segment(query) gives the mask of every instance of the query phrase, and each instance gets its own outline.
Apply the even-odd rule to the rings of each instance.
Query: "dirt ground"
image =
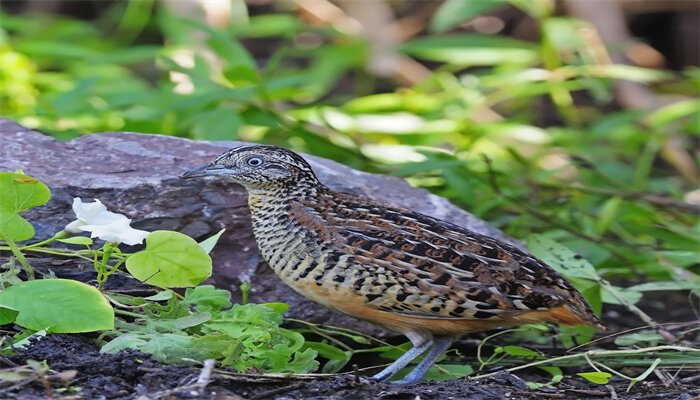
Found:
[[[700,377],[697,367],[682,369],[674,378],[672,384],[666,386],[654,375],[635,385],[627,392],[628,381],[612,378],[607,385],[596,385],[576,376],[574,369],[566,370],[564,380],[551,388],[530,389],[525,381],[547,381],[536,371],[520,371],[515,375],[502,371],[494,376],[478,380],[462,379],[439,382],[425,382],[403,386],[369,381],[352,372],[336,376],[299,379],[292,377],[269,378],[201,367],[165,365],[138,351],[125,351],[115,354],[100,354],[93,335],[52,334],[12,355],[0,356],[0,368],[6,369],[25,364],[27,360],[46,361],[52,370],[42,376],[12,381],[4,379],[0,370],[0,399],[136,399],[140,400],[161,399],[224,399],[228,400],[283,399],[412,399],[466,399],[475,400],[508,399],[700,399]],[[671,296],[663,295],[647,298],[641,307],[660,317],[659,322],[695,320],[685,296]],[[607,313],[614,332],[642,324],[620,309],[610,308]],[[50,268],[60,276],[81,280],[95,273],[88,270],[65,272],[54,260]],[[463,338],[456,345],[463,354],[473,354],[478,338]],[[123,287],[129,285],[128,279],[116,277],[109,282]],[[68,372],[73,376],[65,381],[54,374]],[[368,365],[380,365],[387,360],[370,360]],[[630,376],[641,374],[642,368],[629,371]],[[133,287],[135,294],[145,287]],[[667,370],[674,374],[678,368]],[[5,330],[4,335],[13,333]],[[562,351],[552,348],[551,352]],[[547,349],[539,349],[548,354]]]
[[[197,399],[253,400],[258,399],[387,399],[461,399],[480,400],[503,399],[667,399],[691,400],[700,397],[700,386],[688,384],[665,387],[657,381],[642,382],[626,393],[627,382],[616,381],[603,387],[580,380],[562,382],[554,389],[529,389],[521,378],[528,379],[528,373],[517,376],[504,372],[493,377],[475,381],[466,379],[438,382],[425,382],[405,386],[368,382],[363,379],[358,383],[352,373],[327,379],[299,380],[291,378],[263,381],[244,375],[214,372],[206,386],[195,384],[202,368],[168,365],[153,361],[148,355],[135,351],[124,351],[117,354],[100,354],[97,347],[81,335],[56,334],[50,336],[15,355],[2,359],[4,365],[22,364],[26,359],[46,360],[54,371],[77,371],[75,378],[68,382],[50,379],[49,385],[53,388],[51,393],[40,379],[28,380],[0,390],[0,398],[33,400],[50,398],[63,399]]]

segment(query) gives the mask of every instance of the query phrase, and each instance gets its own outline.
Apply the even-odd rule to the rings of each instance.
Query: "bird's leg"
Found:
[[[386,381],[392,378],[392,377],[416,358],[422,354],[433,344],[433,340],[428,340],[420,346],[414,346],[386,368],[372,377],[372,379],[379,381]]]
[[[419,364],[407,375],[402,379],[391,383],[396,384],[408,384],[418,382],[438,358],[452,345],[454,338],[452,337],[436,337],[434,340],[434,345]]]

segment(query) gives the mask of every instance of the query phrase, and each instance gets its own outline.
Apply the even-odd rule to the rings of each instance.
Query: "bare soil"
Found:
[[[665,384],[654,374],[627,391],[628,381],[612,378],[607,385],[596,385],[575,375],[578,369],[565,370],[565,379],[551,388],[530,389],[525,381],[543,382],[547,379],[536,370],[519,371],[515,376],[503,370],[493,376],[478,380],[465,379],[437,382],[424,382],[404,386],[373,382],[353,372],[333,376],[301,379],[294,377],[269,378],[261,376],[238,374],[233,371],[214,369],[204,383],[197,383],[204,369],[200,366],[167,365],[154,360],[149,355],[136,351],[125,351],[115,354],[100,354],[93,335],[65,334],[52,334],[9,356],[0,357],[0,368],[10,368],[26,364],[27,360],[46,361],[51,369],[50,373],[18,381],[3,380],[0,370],[0,399],[225,399],[229,400],[282,399],[412,399],[467,399],[474,400],[507,399],[700,399],[700,378],[697,368],[667,369],[674,376],[670,384]],[[673,292],[647,297],[640,306],[654,315],[667,316],[659,322],[696,320],[686,296]],[[611,307],[606,313],[614,332],[641,325],[641,323],[623,309]],[[63,267],[60,261],[49,262],[52,271],[59,276],[88,281],[94,273],[88,269],[75,269],[75,265]],[[149,289],[132,283],[125,277],[113,277],[110,284],[133,294]],[[480,336],[464,338],[455,345],[461,353],[472,357]],[[387,361],[382,359],[358,360],[362,366],[379,365]],[[537,348],[545,354],[553,356],[562,352],[561,348]],[[64,381],[54,374],[74,370],[75,376]],[[624,370],[631,376],[637,376],[643,369]],[[9,336],[15,332],[4,332]]]

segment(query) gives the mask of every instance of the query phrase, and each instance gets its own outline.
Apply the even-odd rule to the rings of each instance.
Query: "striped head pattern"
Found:
[[[180,178],[189,178],[205,176],[221,176],[240,184],[249,189],[259,189],[321,185],[310,166],[302,157],[291,151],[281,147],[266,145],[254,145],[234,148],[225,152],[215,159],[211,164],[188,171]]]

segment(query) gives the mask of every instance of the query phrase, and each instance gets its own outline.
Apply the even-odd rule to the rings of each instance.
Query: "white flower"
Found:
[[[65,226],[64,230],[70,233],[78,233],[82,231],[91,232],[91,238],[97,237],[103,240],[117,244],[124,243],[131,245],[142,243],[149,232],[135,229],[130,227],[131,220],[124,215],[108,211],[104,205],[97,199],[91,203],[83,203],[80,198],[74,198],[72,207],[78,219]]]

